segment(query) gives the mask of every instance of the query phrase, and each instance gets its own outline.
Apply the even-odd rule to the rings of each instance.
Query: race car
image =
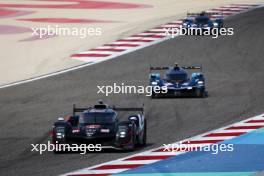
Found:
[[[210,29],[217,28],[219,29],[223,27],[223,14],[219,13],[214,13],[203,12],[199,13],[187,13],[187,16],[183,21],[182,27],[185,28],[193,28]]]
[[[163,89],[165,88],[168,90],[164,93],[157,93],[153,90],[151,97],[154,98],[168,96],[175,96],[182,97],[186,96],[195,97],[206,97],[207,93],[205,85],[205,79],[203,74],[199,72],[193,72],[189,78],[188,73],[186,70],[197,69],[202,69],[202,67],[196,66],[180,66],[176,63],[173,67],[150,67],[150,71],[156,70],[160,71],[162,70],[166,70],[165,77],[166,78],[161,78],[160,73],[151,73],[150,76],[149,84],[153,87],[152,90],[156,89],[154,87],[158,86]]]
[[[141,146],[146,146],[147,135],[146,137],[147,130],[146,123],[147,123],[146,119],[144,115],[144,106],[137,108],[133,108],[111,107],[105,104],[101,100],[100,102],[92,107],[82,108],[76,108],[74,104],[73,109],[73,114],[68,117],[68,119],[63,118],[59,118],[54,124],[52,132],[52,140],[53,144],[95,144],[99,144],[103,148],[121,149],[128,150],[133,150]],[[126,121],[120,121],[118,113],[121,111],[137,111],[137,113],[131,114],[128,117]]]

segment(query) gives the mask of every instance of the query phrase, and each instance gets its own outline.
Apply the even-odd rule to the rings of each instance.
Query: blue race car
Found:
[[[219,13],[212,13],[203,12],[199,13],[187,13],[187,16],[183,21],[182,27],[185,28],[193,28],[210,29],[217,28],[219,29],[223,27],[223,14]]]
[[[166,93],[162,92],[163,93],[158,93],[152,92],[152,96],[150,97],[154,98],[166,96],[172,96],[183,97],[187,96],[196,97],[206,97],[207,95],[205,84],[205,79],[203,74],[199,72],[193,72],[189,78],[188,74],[187,69],[201,69],[201,67],[191,66],[180,66],[176,63],[174,67],[150,67],[150,71],[157,70],[166,70],[165,77],[166,78],[161,78],[160,73],[151,73],[150,76],[150,81],[149,85],[153,87],[152,91],[157,85],[161,88],[167,88],[167,89]]]

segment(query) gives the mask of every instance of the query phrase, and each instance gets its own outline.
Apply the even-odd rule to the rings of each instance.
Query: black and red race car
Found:
[[[100,144],[104,148],[108,148],[123,149],[132,150],[139,146],[145,146],[147,138],[146,133],[147,132],[146,121],[144,114],[144,106],[137,108],[133,108],[111,107],[105,104],[101,100],[100,102],[92,107],[82,108],[76,108],[74,104],[73,109],[73,114],[66,120],[63,118],[59,118],[54,124],[52,134],[52,142],[59,144],[70,144],[74,143],[83,144]],[[120,121],[118,113],[116,113],[120,111],[134,111],[138,113],[128,115],[127,121]]]

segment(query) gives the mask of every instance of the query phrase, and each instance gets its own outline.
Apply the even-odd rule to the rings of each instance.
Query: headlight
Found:
[[[187,87],[188,90],[191,90],[193,88],[191,87]]]
[[[204,84],[204,82],[202,81],[198,81],[198,84]]]
[[[215,27],[218,26],[218,23],[214,22],[213,24]]]
[[[170,86],[174,84],[171,83],[165,83],[164,86]]]
[[[152,85],[157,85],[159,83],[155,82],[151,82]]]
[[[57,139],[58,137],[59,139],[64,138],[65,135],[61,133],[57,133],[56,135]]]
[[[120,131],[120,138],[124,138],[126,136],[126,132],[122,131],[121,133]]]

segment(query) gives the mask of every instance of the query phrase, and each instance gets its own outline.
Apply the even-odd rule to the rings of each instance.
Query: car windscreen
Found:
[[[116,114],[113,112],[109,113],[111,112],[86,112],[88,113],[83,113],[81,114],[79,122],[82,124],[107,124],[114,123],[116,119]]]
[[[209,19],[209,17],[207,16],[198,16],[200,17],[196,17],[196,22],[200,24],[204,24],[208,23]]]
[[[166,77],[168,81],[177,81],[175,82],[182,81],[186,81],[187,79],[187,74],[185,73],[178,73],[176,74],[167,74]]]

